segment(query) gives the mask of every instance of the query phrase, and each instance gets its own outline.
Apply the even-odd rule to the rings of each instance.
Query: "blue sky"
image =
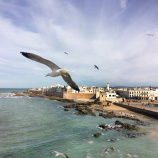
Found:
[[[30,60],[24,57],[19,53],[22,51],[35,53],[54,62],[60,67],[64,66],[69,69],[73,80],[80,86],[86,85],[89,86],[106,86],[106,82],[113,86],[141,86],[145,85],[154,86],[158,86],[158,19],[158,0],[22,0],[0,0],[0,84],[0,88],[41,87],[49,86],[57,84],[66,85],[61,77],[51,78],[53,77],[43,77],[51,70],[46,66]],[[94,64],[98,66],[100,70],[94,69]],[[152,34],[155,36],[149,36],[145,34]],[[68,51],[69,55],[63,54]]]

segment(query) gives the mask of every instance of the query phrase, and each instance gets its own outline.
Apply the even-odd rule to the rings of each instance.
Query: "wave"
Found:
[[[16,98],[14,99],[19,98],[24,97],[22,96],[15,96],[15,94],[13,93],[0,93],[0,98]]]

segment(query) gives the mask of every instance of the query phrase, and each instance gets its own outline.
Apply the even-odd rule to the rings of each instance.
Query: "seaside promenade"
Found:
[[[115,103],[115,105],[125,108],[131,111],[145,115],[153,118],[158,119],[158,102],[148,102],[144,101],[146,102],[140,101],[142,102],[137,101],[139,102],[129,102]]]

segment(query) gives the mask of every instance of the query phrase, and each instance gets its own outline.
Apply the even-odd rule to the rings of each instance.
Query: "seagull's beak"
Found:
[[[46,78],[48,75],[45,75]]]

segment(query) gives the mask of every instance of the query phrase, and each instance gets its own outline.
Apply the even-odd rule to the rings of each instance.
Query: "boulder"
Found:
[[[109,126],[104,124],[100,124],[102,125],[97,126],[103,129],[108,130],[109,128]]]
[[[97,137],[98,137],[103,134],[100,133],[97,133],[92,136]]]
[[[64,111],[69,111],[69,108],[65,108]]]
[[[117,128],[122,128],[128,130],[139,130],[140,128],[134,125],[131,125],[127,123],[123,123],[117,120],[116,122],[115,120],[115,125],[117,125],[116,129]],[[120,125],[120,127],[117,126]]]
[[[92,117],[93,116],[95,116],[97,115],[93,112],[91,112]]]

